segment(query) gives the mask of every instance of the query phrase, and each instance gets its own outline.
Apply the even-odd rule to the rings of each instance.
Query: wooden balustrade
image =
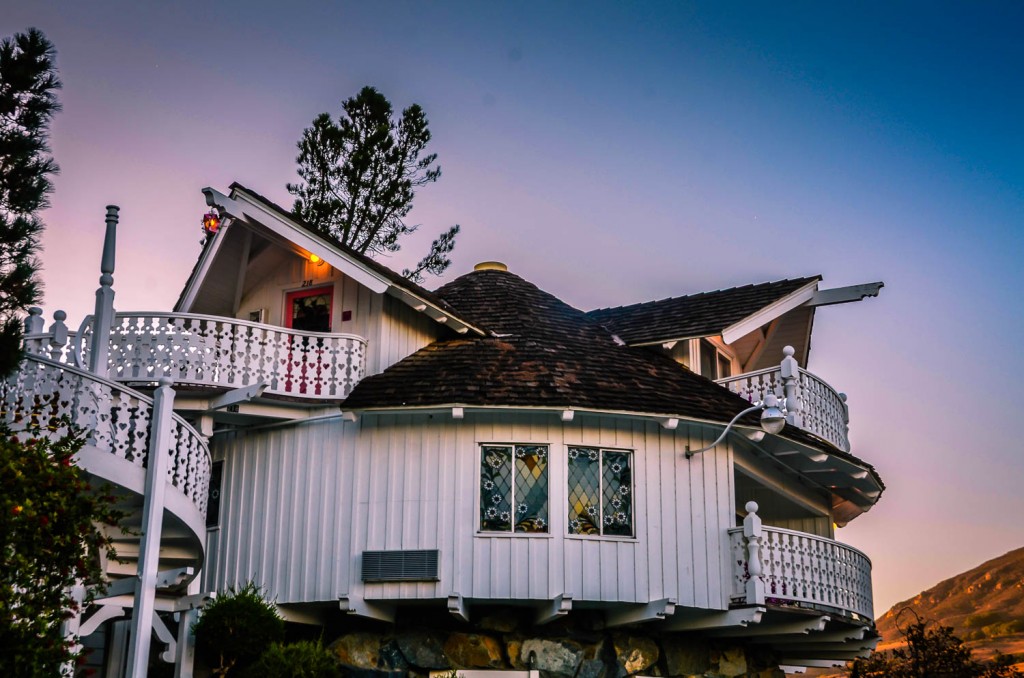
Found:
[[[85,435],[87,444],[140,467],[146,467],[153,401],[140,393],[72,366],[36,355],[27,355],[19,371],[0,383],[0,419],[14,432],[32,431],[37,435],[63,436],[73,427]],[[177,414],[170,419],[170,460],[166,480],[186,495],[201,513],[205,515],[211,469],[211,457],[206,443],[197,431]],[[118,478],[105,478],[116,483]]]
[[[757,504],[751,501],[747,506],[748,514],[744,527],[729,529],[732,574],[731,597],[734,602],[761,604],[775,602],[805,604],[821,609],[838,610],[846,614],[854,613],[868,619],[873,619],[873,606],[870,559],[858,550],[830,539],[786,529],[762,526],[756,516]]]
[[[365,374],[366,340],[356,335],[304,332],[228,318],[193,314],[156,313],[117,313],[109,334],[108,364],[110,379],[125,382],[155,382],[162,376],[172,377],[176,384],[236,388],[267,382],[266,393],[304,398],[344,399]],[[89,351],[90,337],[87,331],[80,340],[83,364]]]
[[[792,359],[791,354],[787,354],[783,365],[721,379],[716,382],[751,402],[763,401],[766,395],[773,394],[786,404],[783,409],[789,423],[808,431],[831,443],[843,451],[851,451],[848,436],[849,415],[845,395],[837,392],[826,382],[803,368],[787,366],[786,361]]]

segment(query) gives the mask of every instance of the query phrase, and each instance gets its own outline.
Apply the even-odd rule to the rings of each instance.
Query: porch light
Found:
[[[779,406],[778,398],[773,394],[768,394],[764,400],[742,411],[733,418],[715,441],[706,447],[696,450],[691,450],[687,444],[685,455],[687,459],[716,447],[728,434],[739,419],[748,414],[760,410],[762,411],[760,422],[761,428],[768,434],[778,434],[786,424],[786,419]]]
[[[220,225],[220,217],[216,210],[212,210],[204,214],[202,222],[203,229],[206,233],[211,235],[216,233]]]
[[[322,258],[315,254],[311,253],[309,257],[309,262],[315,265],[322,265],[324,262]]]
[[[770,434],[777,434],[782,430],[787,420],[778,405],[778,398],[773,394],[768,394],[763,403],[763,411],[761,415],[760,424],[763,430]]]

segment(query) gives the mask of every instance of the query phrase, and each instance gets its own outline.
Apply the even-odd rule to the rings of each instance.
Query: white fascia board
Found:
[[[729,345],[764,325],[811,300],[816,292],[818,280],[814,280],[790,294],[764,307],[760,310],[724,329],[722,333],[723,342]]]
[[[327,263],[376,293],[384,293],[391,285],[391,281],[339,250],[332,244],[310,233],[291,220],[276,212],[269,210],[249,197],[245,192],[236,190],[233,194],[233,205],[226,209],[240,209],[242,215],[232,215],[246,220],[249,216],[277,235],[286,239],[304,250],[318,255]]]
[[[188,313],[194,303],[202,282],[205,278],[226,236],[224,235],[231,226],[230,223],[217,230],[213,237],[213,243],[202,253],[198,271],[190,281],[181,301],[174,306],[173,312]]]
[[[824,290],[817,290],[811,299],[804,304],[809,307],[815,307],[860,301],[867,297],[878,297],[881,287],[884,287],[884,282],[878,282],[868,283]]]

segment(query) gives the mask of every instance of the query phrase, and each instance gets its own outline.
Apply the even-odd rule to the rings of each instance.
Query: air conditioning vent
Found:
[[[367,582],[431,581],[438,581],[438,550],[405,550],[401,551],[364,551],[362,559],[362,581]]]

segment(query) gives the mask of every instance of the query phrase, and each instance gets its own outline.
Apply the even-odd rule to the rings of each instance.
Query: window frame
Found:
[[[552,454],[552,445],[547,442],[480,442],[476,443],[478,451],[475,476],[476,480],[476,534],[483,537],[548,538],[553,537],[551,512],[552,500]],[[511,451],[511,479],[509,491],[509,510],[514,511],[516,507],[515,485],[516,471],[516,450],[520,447],[533,448],[540,447],[545,449],[545,466],[543,472],[546,486],[544,523],[542,531],[517,530],[514,514],[510,519],[510,528],[506,530],[486,529],[483,525],[484,490],[482,469],[487,448],[505,448]]]
[[[633,541],[637,541],[636,488],[636,451],[632,449],[608,447],[583,444],[566,444],[564,487],[565,491],[563,507],[566,521],[564,533],[566,538],[579,539]],[[571,449],[590,450],[597,450],[599,455],[597,462],[599,466],[597,495],[601,498],[599,509],[598,522],[599,532],[595,534],[570,531],[571,523],[570,513],[572,509],[570,502],[572,492],[570,486],[570,466],[573,460],[570,456]],[[628,495],[629,500],[630,534],[626,535],[616,534],[605,534],[604,515],[604,452],[628,455],[630,477]]]

